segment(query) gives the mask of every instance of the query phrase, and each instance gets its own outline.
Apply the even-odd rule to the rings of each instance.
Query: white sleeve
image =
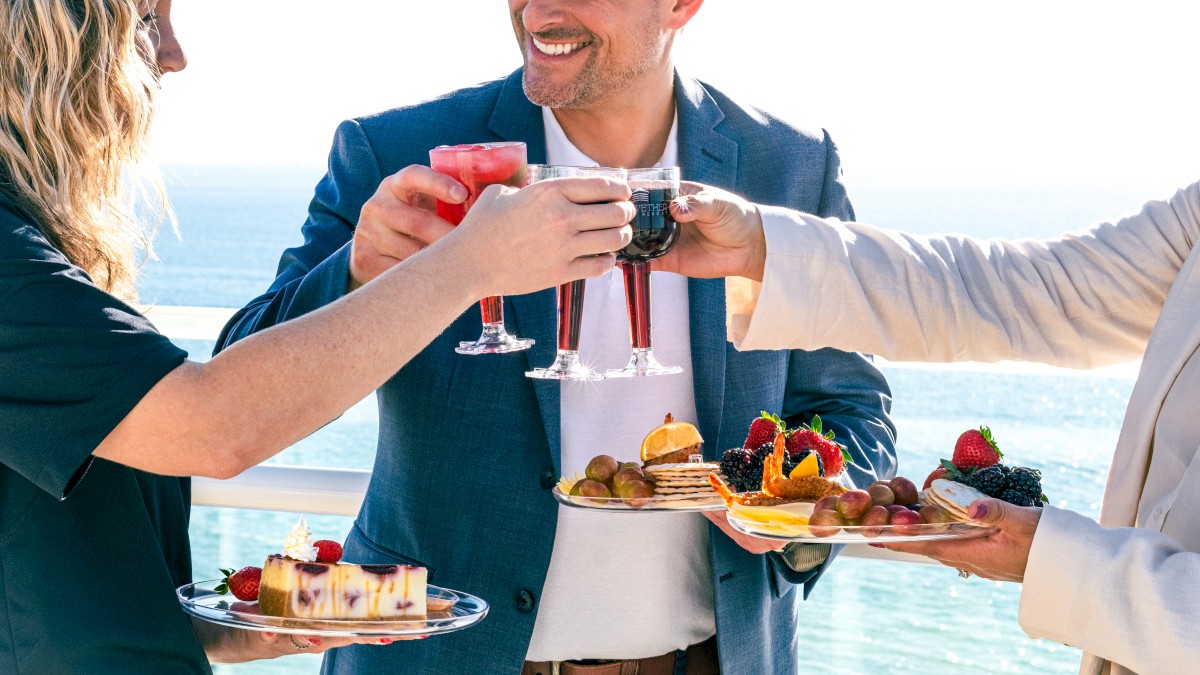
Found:
[[[1139,673],[1194,673],[1200,661],[1200,641],[1195,632],[1200,619],[1200,554],[1185,551],[1175,541],[1158,532],[1132,528],[1104,528],[1092,520],[1070,511],[1045,507],[1034,539],[1022,589],[1019,617],[1020,626],[1028,635],[1068,644]]]
[[[1170,287],[1200,235],[1200,182],[1177,192],[1171,200],[1147,203],[1140,212],[1052,241],[979,241],[963,236],[914,236],[857,223],[821,219],[781,208],[761,207],[768,251],[763,284],[732,278],[727,285],[729,339],[740,349],[814,349],[826,347],[877,354],[896,361],[965,361],[1029,360],[1085,369],[1140,357]]]

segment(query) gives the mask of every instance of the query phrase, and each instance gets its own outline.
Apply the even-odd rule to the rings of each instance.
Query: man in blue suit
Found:
[[[479,594],[493,605],[488,620],[464,632],[378,649],[347,648],[327,657],[327,672],[567,674],[635,672],[635,665],[599,661],[637,661],[637,672],[717,672],[734,673],[796,673],[799,584],[806,595],[832,558],[827,547],[795,546],[783,551],[731,532],[725,522],[682,513],[615,515],[559,508],[549,492],[560,474],[578,471],[597,453],[636,460],[640,439],[669,412],[700,427],[709,460],[742,443],[749,422],[763,409],[806,420],[818,413],[855,457],[849,476],[858,486],[891,476],[895,468],[888,384],[865,356],[841,352],[737,352],[725,340],[724,282],[654,273],[654,348],[661,362],[685,367],[683,375],[590,383],[531,381],[523,373],[555,358],[555,290],[505,299],[508,329],[538,342],[529,352],[483,356],[457,356],[454,347],[479,335],[480,314],[470,310],[379,390],[379,445],[369,493],[346,544],[346,558],[358,562],[401,562],[426,566],[434,583]],[[684,178],[734,190],[754,201],[852,220],[834,145],[826,134],[802,131],[674,71],[672,42],[703,0],[643,0],[607,3],[510,0],[510,10],[526,66],[507,77],[428,102],[342,123],[336,134],[327,176],[318,184],[301,246],[285,252],[273,287],[232,318],[218,347],[330,303],[447,231],[449,226],[420,208],[422,191],[450,199],[448,188],[422,173],[404,198],[413,205],[404,231],[383,230],[364,206],[383,178],[407,166],[426,163],[428,150],[436,145],[520,140],[527,144],[530,162],[642,166],[678,164]],[[630,350],[619,272],[588,281],[581,350],[599,367],[622,366]]]

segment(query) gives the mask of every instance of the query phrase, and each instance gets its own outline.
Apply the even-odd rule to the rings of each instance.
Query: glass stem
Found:
[[[649,263],[644,262],[625,262],[621,264],[624,275],[625,287],[630,324],[631,342],[633,349],[651,349],[651,314],[650,310],[651,296]]]

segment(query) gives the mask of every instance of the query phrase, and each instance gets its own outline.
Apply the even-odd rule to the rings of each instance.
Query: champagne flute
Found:
[[[438,200],[436,206],[438,215],[454,225],[459,224],[482,191],[489,185],[500,184],[520,188],[526,184],[527,154],[524,142],[497,142],[436,147],[430,151],[430,165],[435,170],[456,179],[466,187],[469,197],[461,204],[450,204]],[[535,340],[519,338],[507,332],[504,325],[503,298],[498,295],[482,299],[480,305],[483,328],[480,338],[473,342],[463,342],[454,350],[461,354],[485,354],[504,353],[529,349]]]

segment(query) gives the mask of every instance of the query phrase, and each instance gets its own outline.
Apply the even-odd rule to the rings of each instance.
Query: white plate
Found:
[[[385,620],[381,621],[286,618],[261,614],[257,602],[241,601],[229,594],[217,594],[214,589],[221,580],[207,580],[178,587],[177,594],[183,608],[188,614],[213,623],[248,630],[293,634],[338,637],[399,637],[431,635],[458,631],[476,624],[488,614],[489,604],[479,597],[430,585],[428,589],[428,604],[451,605],[448,609],[441,611],[430,611],[426,619]]]

